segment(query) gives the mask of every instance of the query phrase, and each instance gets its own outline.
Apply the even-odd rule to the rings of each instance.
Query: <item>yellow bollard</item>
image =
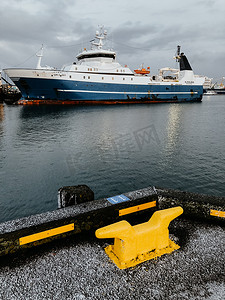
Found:
[[[114,238],[114,245],[110,245],[104,249],[108,255],[120,269],[125,269],[136,265],[147,260],[155,258],[164,254],[173,252],[175,250],[181,248],[169,239],[169,232],[168,227],[171,221],[183,213],[182,207],[176,207],[158,211],[154,213],[149,221],[138,225],[132,226],[126,221],[121,221],[96,230],[96,238]]]

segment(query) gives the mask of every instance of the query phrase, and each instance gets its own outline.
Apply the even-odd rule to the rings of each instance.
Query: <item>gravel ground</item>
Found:
[[[0,299],[32,300],[57,299],[164,299],[225,300],[225,231],[224,227],[191,221],[180,218],[173,221],[170,226],[170,237],[182,247],[171,254],[162,256],[155,260],[148,261],[129,269],[123,270],[118,269],[105,253],[103,249],[108,243],[112,244],[113,240],[97,240],[94,235],[74,237],[72,241],[62,240],[50,246],[40,247],[19,257],[3,258],[0,263]]]

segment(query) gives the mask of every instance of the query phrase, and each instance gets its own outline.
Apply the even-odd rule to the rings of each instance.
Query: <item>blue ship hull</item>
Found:
[[[99,83],[93,82],[68,80],[32,78],[19,78],[17,82],[14,78],[14,81],[20,90],[24,99],[29,101],[34,100],[40,104],[41,102],[46,103],[55,103],[65,101],[68,103],[80,104],[85,103],[93,104],[128,103],[140,103],[163,102],[192,102],[201,101],[203,93],[203,87],[198,85],[160,84],[150,84],[146,85],[130,84]]]

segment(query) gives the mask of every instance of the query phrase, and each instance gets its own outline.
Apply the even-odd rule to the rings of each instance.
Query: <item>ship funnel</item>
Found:
[[[179,59],[180,71],[188,70],[192,70],[192,69],[187,58],[184,54],[185,53],[181,53],[181,56],[180,54]]]
[[[192,71],[192,69],[187,58],[182,51],[182,53],[180,53],[181,46],[178,45],[177,48],[177,52],[175,57],[173,58],[175,58],[178,63],[179,61],[180,71],[182,71],[187,70]]]

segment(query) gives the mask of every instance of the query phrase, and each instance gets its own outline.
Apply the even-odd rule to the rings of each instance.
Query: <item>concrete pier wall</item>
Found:
[[[108,198],[82,203],[53,211],[16,220],[10,221],[0,224],[0,256],[12,253],[53,241],[53,240],[71,236],[80,233],[95,229],[123,219],[130,221],[136,222],[141,218],[142,220],[147,217],[146,220],[150,218],[154,211],[158,209],[158,197],[155,191],[152,187],[143,189]]]
[[[218,197],[214,196],[188,192],[170,189],[160,188],[156,188],[159,199],[159,209],[165,209],[171,207],[177,206],[181,206],[184,210],[183,217],[210,222],[218,223],[225,226],[225,197]]]
[[[93,196],[91,191],[87,192],[87,187],[84,192],[89,195],[87,198],[88,202],[85,202],[85,196],[80,196],[80,199],[77,203],[72,201],[75,205],[59,209],[55,211],[45,213],[7,222],[0,224],[0,256],[22,251],[28,248],[35,247],[44,243],[49,243],[56,239],[60,239],[93,230],[93,231],[103,226],[114,223],[121,220],[126,220],[133,225],[148,221],[154,212],[159,209],[164,209],[176,206],[181,206],[185,212],[181,217],[210,222],[216,222],[223,226],[225,223],[225,198],[186,192],[176,190],[160,188],[149,187],[147,188],[111,197],[98,200],[93,200]],[[74,190],[71,186],[68,191],[74,193]],[[68,204],[71,204],[70,197],[69,199]],[[80,185],[78,189],[80,191]]]

